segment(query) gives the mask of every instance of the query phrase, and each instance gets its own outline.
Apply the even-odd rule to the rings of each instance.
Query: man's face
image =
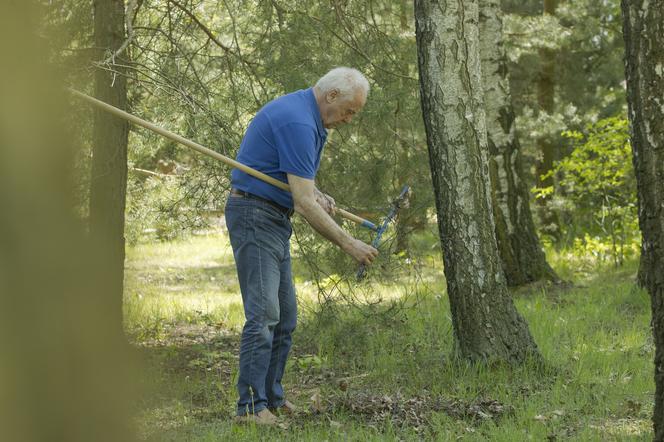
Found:
[[[323,124],[326,129],[336,128],[342,124],[349,123],[352,119],[363,107],[366,101],[363,93],[357,92],[354,97],[341,96],[337,90],[332,90],[325,95],[325,108],[322,113]]]

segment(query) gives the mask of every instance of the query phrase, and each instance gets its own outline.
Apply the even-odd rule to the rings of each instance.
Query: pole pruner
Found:
[[[380,226],[375,229],[371,229],[376,231],[376,235],[372,242],[372,246],[377,249],[379,248],[381,239],[389,224],[395,217],[397,213],[405,201],[409,193],[410,189],[408,185],[405,185],[400,194],[393,202],[387,215]],[[357,279],[361,281],[364,277],[366,268],[365,264],[361,264],[357,273]]]

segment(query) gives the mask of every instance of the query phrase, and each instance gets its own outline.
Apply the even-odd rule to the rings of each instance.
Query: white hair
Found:
[[[358,92],[362,92],[365,99],[369,92],[370,87],[367,79],[362,73],[355,69],[347,67],[338,67],[331,70],[318,80],[315,86],[321,92],[326,93],[334,89],[338,89],[341,96],[354,96]]]

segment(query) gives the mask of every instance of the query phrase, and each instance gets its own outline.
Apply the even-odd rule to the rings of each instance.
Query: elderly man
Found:
[[[296,91],[271,101],[260,110],[248,127],[237,156],[237,161],[291,185],[291,194],[236,169],[232,173],[232,190],[227,202],[225,214],[239,279],[246,319],[241,340],[238,387],[237,420],[274,425],[277,413],[292,413],[295,408],[285,397],[281,382],[292,341],[291,335],[296,325],[296,297],[291,273],[290,238],[292,231],[290,217],[295,210],[302,215],[313,228],[360,263],[370,264],[378,253],[376,249],[354,238],[338,226],[331,217],[335,209],[334,200],[316,189],[314,181],[328,130],[350,122],[365,104],[370,86],[366,79],[358,70],[343,67],[333,69],[321,78],[313,88]]]

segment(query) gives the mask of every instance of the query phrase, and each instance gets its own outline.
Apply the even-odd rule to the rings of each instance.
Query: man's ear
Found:
[[[326,94],[326,99],[327,103],[333,103],[339,97],[340,93],[339,89],[335,88],[331,90]]]

